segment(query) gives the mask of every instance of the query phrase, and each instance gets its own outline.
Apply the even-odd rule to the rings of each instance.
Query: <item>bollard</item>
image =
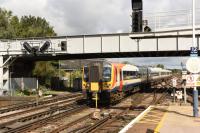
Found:
[[[194,117],[198,117],[198,89],[197,91],[196,87],[194,87],[193,94],[193,115]]]

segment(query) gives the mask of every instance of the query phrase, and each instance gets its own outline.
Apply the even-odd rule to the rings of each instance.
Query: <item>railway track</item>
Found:
[[[71,95],[73,94],[67,94],[69,95],[60,96],[53,98],[45,100],[39,101],[38,103],[36,102],[32,102],[16,105],[7,107],[0,109],[0,114],[6,113],[9,112],[23,109],[32,108],[36,107],[40,105],[44,105],[50,103],[56,102],[59,101],[67,99],[65,98],[70,98],[78,96],[80,96],[83,94],[75,94]]]
[[[55,115],[61,113],[66,110],[73,108],[79,108],[80,104],[83,104],[84,106],[84,101],[80,101],[80,99],[82,99],[82,96],[76,95],[76,98],[74,94],[73,97],[74,98],[69,98],[60,102],[51,104],[49,105],[43,105],[33,108],[19,112],[7,115],[0,117],[0,133],[2,129],[3,131],[8,130],[13,127],[16,127],[16,122],[18,126],[19,125],[25,125],[31,121],[36,121],[39,119],[50,117],[53,115]],[[9,121],[8,118],[11,118]],[[12,118],[15,117],[14,119]],[[79,101],[77,101],[78,99]],[[39,110],[41,111],[38,111]]]
[[[152,101],[147,104],[148,103],[143,104],[141,101],[141,104],[134,108],[135,107],[127,107],[123,110],[111,117],[111,119],[105,118],[104,119],[97,122],[93,125],[90,127],[89,127],[82,132],[80,133],[87,133],[89,130],[92,133],[101,133],[114,132],[118,132],[122,127],[123,129],[123,125],[125,125],[129,122],[127,121],[131,121],[131,119],[133,119],[149,106],[153,103],[156,104],[160,102],[166,97],[166,93],[163,93],[160,97],[156,96],[158,98],[154,99],[155,95],[153,96]],[[143,98],[142,101],[146,99],[150,96],[148,95]]]
[[[53,103],[59,101],[67,99],[65,98],[70,98],[78,96],[82,96],[82,94],[67,94],[69,95],[60,96],[53,98],[48,99],[40,101],[37,103],[36,101],[22,104],[7,107],[0,109],[0,114],[6,113],[9,112],[18,110],[23,109],[32,108],[40,105],[44,105],[49,103]]]
[[[53,115],[51,115],[48,117],[43,118],[36,121],[31,122],[27,124],[25,124],[16,128],[11,129],[3,133],[17,133],[28,132],[40,127],[43,126],[49,122],[53,122],[63,118],[64,117],[66,117],[73,113],[80,111],[88,107],[85,105],[78,105],[80,106],[75,105],[77,106],[73,106],[69,108],[68,108],[61,112]]]
[[[120,128],[121,128],[127,123],[133,119],[138,115],[150,105],[153,104],[151,103],[157,104],[166,97],[166,92],[168,91],[163,92],[163,94],[159,96],[155,95],[155,92],[157,92],[160,90],[157,90],[150,94],[145,94],[141,99],[141,94],[135,94],[134,99],[133,101],[137,103],[135,104],[138,106],[133,107],[132,104],[130,105],[121,106],[121,103],[111,107],[110,110],[115,109],[115,111],[110,113],[108,113],[102,116],[98,119],[93,119],[92,114],[85,116],[84,116],[77,120],[65,125],[58,127],[50,132],[51,133],[57,133],[62,131],[72,133],[76,132],[77,133],[85,133],[92,132],[90,133],[96,132],[94,133],[103,132],[107,133],[110,132],[118,132]],[[126,103],[126,100],[129,100],[130,98],[129,96],[122,101]],[[145,101],[147,98],[149,102],[147,103],[141,101]],[[78,125],[76,124],[79,123]],[[134,116],[133,114],[134,112]]]
[[[59,126],[58,124],[56,128],[51,129],[49,132],[52,133],[57,133],[62,131],[67,132],[87,133],[90,132],[116,132],[120,130],[123,126],[133,119],[149,106],[151,104],[156,104],[161,103],[161,101],[167,97],[167,91],[166,89],[165,93],[157,89],[151,93],[143,94],[135,94],[134,99],[132,96],[125,98],[122,102],[126,103],[125,101],[129,100],[129,102],[132,104],[128,105],[124,104],[124,105],[120,103],[116,105],[109,108],[110,111],[105,113],[106,112],[104,111],[109,109],[106,109],[101,112],[104,112],[103,115],[101,115],[99,119],[94,119],[92,114],[87,115],[77,119],[69,123],[63,123]],[[11,121],[0,124],[0,128],[4,129],[5,132],[14,133],[19,133],[23,132],[36,131],[36,133],[39,129],[39,128],[47,126],[50,123],[55,122],[53,123],[58,123],[58,121],[62,121],[63,119],[76,113],[79,112],[83,111],[83,110],[88,107],[85,105],[81,105],[73,104],[74,103],[66,105],[58,106],[57,107],[55,103],[53,106],[49,106],[49,110],[36,113],[32,115],[27,116]],[[16,123],[21,123],[17,126],[10,126],[8,125],[13,125]],[[164,93],[159,95],[156,93],[161,93],[161,92]],[[132,97],[132,100],[129,99]],[[142,97],[140,96],[143,95]],[[63,103],[64,105],[64,100]],[[1,116],[0,119],[1,121]]]
[[[65,104],[73,101],[78,100],[82,98],[82,96],[75,96],[77,97],[70,98],[66,98],[66,100],[64,100],[54,103],[44,105],[40,105],[33,108],[28,109],[17,112],[12,113],[10,114],[6,114],[2,116],[0,116],[0,121],[4,120],[2,119],[7,119],[12,117],[16,117],[17,116],[22,115],[36,111],[47,108],[49,108],[57,106],[59,104]]]

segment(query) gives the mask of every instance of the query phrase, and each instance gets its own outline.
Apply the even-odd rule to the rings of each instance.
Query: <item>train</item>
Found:
[[[107,61],[96,61],[98,62],[93,61],[88,64],[83,66],[82,85],[82,91],[86,98],[89,103],[96,101],[96,105],[98,101],[98,103],[109,104],[113,103],[123,98],[126,94],[132,92],[137,91],[139,90],[141,85],[147,84],[149,81],[162,79],[169,78],[172,74],[173,73],[169,70],[164,69],[160,68],[150,67],[140,67],[133,65],[130,64],[114,63]]]

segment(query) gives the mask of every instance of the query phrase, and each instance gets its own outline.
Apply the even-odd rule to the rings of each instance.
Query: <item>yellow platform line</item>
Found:
[[[160,122],[160,119],[143,119],[140,121],[153,121]]]
[[[160,116],[159,116],[147,114],[145,117],[142,118],[153,117],[153,120],[155,118],[159,118],[159,119],[164,115]]]
[[[154,131],[154,133],[159,133],[160,129],[162,126],[165,119],[167,115],[167,113],[166,111],[162,118],[160,122],[158,124]]]
[[[148,122],[154,122],[158,124],[160,121],[158,120],[153,120],[147,119],[145,120],[140,121],[137,123]]]
[[[137,123],[144,124],[155,124],[156,125],[160,122],[154,122],[142,121],[143,122],[139,122]]]

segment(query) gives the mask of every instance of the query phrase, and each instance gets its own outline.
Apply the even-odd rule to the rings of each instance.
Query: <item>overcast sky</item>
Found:
[[[31,15],[43,17],[53,26],[55,30],[58,35],[66,35],[89,34],[107,33],[126,32],[130,32],[131,18],[130,16],[131,12],[131,0],[0,0],[0,7],[13,11],[13,14],[19,16],[27,15]],[[157,14],[154,12],[162,12],[178,10],[190,10],[192,6],[192,0],[143,0],[143,4],[144,16],[153,15]],[[197,1],[196,8],[200,8],[200,1],[195,0]],[[176,19],[172,19],[170,23],[174,23]],[[164,59],[169,62],[169,58],[168,58]],[[152,59],[147,59],[150,63]],[[174,59],[170,59],[173,62]],[[182,60],[186,59],[179,59]]]

